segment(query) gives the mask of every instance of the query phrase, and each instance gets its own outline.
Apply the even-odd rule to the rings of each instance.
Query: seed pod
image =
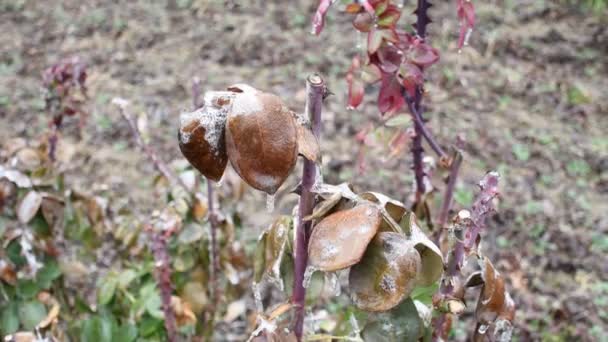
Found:
[[[231,110],[228,116],[226,128],[226,146],[228,157],[232,165],[242,179],[252,187],[270,194],[274,194],[287,177],[295,165],[297,158],[297,135],[295,121],[291,113],[277,96],[262,92],[246,85],[236,85],[227,89],[234,92],[234,97]]]
[[[191,164],[205,176],[210,179],[216,181],[220,180],[224,172],[228,159],[225,144],[225,128],[227,115],[232,101],[233,93],[220,91],[207,92],[204,97],[204,106],[193,112],[182,113],[180,117],[180,128],[178,132],[179,146],[182,153]]]

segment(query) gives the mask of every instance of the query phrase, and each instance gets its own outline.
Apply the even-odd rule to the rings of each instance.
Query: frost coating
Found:
[[[233,102],[231,115],[235,116],[246,115],[259,112],[263,110],[263,105],[259,99],[257,93],[258,91],[250,87],[243,93],[237,93]]]
[[[234,94],[230,92],[219,91],[205,92],[204,99],[204,106],[194,112],[185,112],[180,115],[180,141],[183,145],[190,143],[191,134],[191,130],[185,130],[192,127],[193,123],[205,129],[204,138],[216,156],[220,153],[219,148],[225,127],[228,113],[231,107],[231,103],[233,102]]]

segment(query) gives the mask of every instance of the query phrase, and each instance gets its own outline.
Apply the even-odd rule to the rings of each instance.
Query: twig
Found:
[[[455,224],[463,234],[463,239],[457,238],[453,248],[450,253],[447,268],[443,277],[439,293],[443,299],[450,299],[454,297],[454,286],[455,280],[459,275],[465,261],[465,255],[476,245],[478,237],[481,231],[485,226],[485,221],[489,213],[493,212],[494,209],[492,201],[498,194],[498,185],[499,175],[495,172],[488,172],[479,184],[481,189],[472,207],[472,212],[463,211],[455,218]],[[450,322],[446,313],[442,313],[433,320],[434,329],[433,336],[433,340],[445,340],[450,329]]]
[[[296,231],[296,241],[294,261],[295,274],[293,288],[293,296],[292,300],[295,307],[294,330],[298,341],[302,340],[303,330],[305,298],[306,290],[303,285],[304,275],[306,269],[308,256],[308,241],[311,231],[311,222],[303,219],[312,213],[314,205],[314,194],[311,190],[314,185],[316,177],[316,166],[314,162],[304,159],[303,173],[302,178],[302,192],[299,201],[297,226]],[[323,100],[328,92],[324,81],[318,74],[314,74],[307,77],[307,88],[306,111],[311,121],[312,129],[313,134],[319,139],[322,125],[321,121],[322,105]]]
[[[418,104],[416,107],[416,102],[411,99],[407,93],[404,87],[402,93],[405,99],[413,119],[415,123],[416,134],[419,135],[421,134],[427,141],[435,153],[441,158],[446,158],[447,156],[443,149],[442,149],[433,136],[428,130],[425,125],[420,112],[420,100],[418,100]],[[417,93],[422,91],[417,89]],[[416,98],[421,98],[421,96],[416,96]]]
[[[448,182],[444,193],[441,210],[437,221],[438,225],[438,229],[434,234],[434,238],[435,242],[440,241],[441,235],[443,231],[445,231],[449,211],[452,205],[453,197],[454,190],[460,167],[462,163],[463,158],[461,153],[456,149],[452,158],[451,163],[450,170],[448,178]]]
[[[181,186],[187,193],[191,192],[179,177],[177,177],[163,161],[159,158],[154,150],[150,146],[145,143],[137,126],[134,120],[127,112],[126,108],[128,104],[128,101],[121,98],[113,98],[112,103],[118,106],[121,114],[126,121],[128,122],[131,132],[135,139],[137,144],[146,154],[160,173],[170,182],[172,186]]]
[[[208,218],[210,225],[211,248],[210,253],[212,261],[210,280],[211,288],[212,289],[214,308],[217,304],[220,297],[220,293],[218,285],[219,265],[219,258],[217,242],[217,238],[218,222],[214,202],[214,193],[212,181],[207,178],[207,192],[208,214]],[[201,87],[201,81],[198,77],[194,77],[192,84],[192,97],[193,105],[195,110],[199,108],[204,104],[200,102],[200,96],[202,92]]]
[[[149,231],[152,235],[152,243],[151,248],[154,256],[155,264],[155,275],[159,289],[161,298],[161,304],[164,315],[164,323],[167,334],[167,339],[169,342],[173,342],[177,341],[177,333],[175,316],[171,304],[171,300],[173,289],[171,279],[170,257],[168,251],[167,241],[171,233],[171,232],[164,233],[155,230],[150,226],[148,225],[145,230]]]

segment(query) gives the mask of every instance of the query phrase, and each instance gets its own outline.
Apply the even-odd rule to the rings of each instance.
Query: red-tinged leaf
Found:
[[[398,8],[394,5],[390,5],[378,19],[377,24],[381,27],[393,28],[394,26],[397,22],[400,17],[401,13]]]
[[[413,64],[409,63],[404,63],[400,68],[398,75],[401,81],[401,83],[411,97],[415,96],[416,87],[422,85],[424,80],[423,75],[421,69],[417,66]]]
[[[368,34],[368,54],[374,54],[380,47],[384,41],[391,42],[395,43],[399,39],[395,31],[391,29],[381,29],[373,28]]]
[[[350,3],[352,4],[348,4],[345,9],[345,12],[351,14],[355,14],[359,13],[362,9],[363,8],[360,4],[356,3]]]
[[[377,54],[379,62],[379,67],[383,72],[388,73],[395,73],[399,68],[403,60],[403,55],[401,51],[397,49],[394,45],[384,45],[378,50]]]
[[[465,45],[468,45],[468,40],[473,28],[475,24],[475,12],[473,4],[471,1],[463,0],[458,0],[458,6],[457,13],[459,18],[460,24],[460,29],[458,43],[458,47],[461,48]]]
[[[379,17],[380,16],[385,12],[388,7],[389,3],[389,0],[383,0],[379,1],[374,1],[376,2],[372,5],[374,9],[375,15]]]
[[[314,35],[319,35],[323,29],[325,21],[325,16],[327,12],[333,1],[331,0],[320,0],[319,5],[315,14],[312,21],[313,27],[312,31]]]
[[[417,65],[421,67],[427,67],[433,64],[439,60],[439,55],[438,51],[429,45],[423,42],[418,41],[411,45],[410,52],[408,55],[410,62]]]
[[[358,31],[363,32],[369,32],[373,26],[374,25],[374,21],[372,15],[366,12],[361,12],[357,14],[353,20],[353,25]]]
[[[367,64],[362,67],[361,72],[361,79],[366,83],[371,84],[380,81],[382,77],[382,74],[380,69],[377,65],[373,64]]]
[[[363,99],[364,93],[364,83],[359,80],[352,80],[349,86],[348,101],[348,108],[354,109],[358,107],[361,103]]]
[[[383,73],[382,76],[382,81],[378,99],[378,107],[382,114],[390,114],[394,113],[403,107],[405,103],[403,98],[401,94],[401,85],[395,75],[391,74]]]
[[[359,106],[363,99],[364,93],[364,83],[359,79],[355,77],[356,73],[360,70],[361,66],[360,58],[357,54],[353,59],[346,78],[348,86],[348,108],[353,109]]]
[[[458,5],[458,17],[462,20],[466,21],[467,24],[471,27],[473,27],[475,23],[475,10],[472,1],[466,0],[459,0]]]

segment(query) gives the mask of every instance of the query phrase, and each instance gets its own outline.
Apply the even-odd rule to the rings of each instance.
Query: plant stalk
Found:
[[[219,256],[217,242],[217,236],[218,224],[214,202],[214,191],[212,181],[206,177],[207,185],[207,194],[208,214],[208,218],[210,226],[210,236],[211,242],[210,255],[212,264],[209,281],[212,289],[212,299],[215,308],[219,300],[220,294],[218,284],[219,268]],[[192,84],[192,101],[194,109],[195,110],[199,108],[203,105],[200,100],[201,92],[202,94],[201,85],[201,81],[198,77],[194,77]]]
[[[448,217],[449,211],[452,205],[453,197],[454,190],[460,167],[462,163],[463,159],[462,154],[457,150],[456,150],[452,159],[448,178],[448,182],[444,193],[441,210],[437,221],[438,225],[438,229],[434,232],[434,239],[436,243],[441,240],[441,236],[445,230]]]
[[[173,342],[177,341],[177,332],[175,316],[171,303],[173,288],[171,280],[171,269],[170,258],[168,250],[167,241],[170,235],[170,231],[167,233],[160,232],[150,227],[146,228],[152,233],[152,249],[155,261],[156,270],[155,274],[160,294],[162,310],[164,314],[164,323],[167,335],[167,339],[169,342]]]
[[[295,307],[294,330],[298,341],[302,341],[305,310],[305,301],[306,289],[303,284],[305,271],[307,266],[308,252],[308,241],[310,236],[312,225],[312,221],[304,221],[304,218],[312,213],[314,206],[314,194],[312,191],[317,175],[317,167],[314,162],[304,159],[302,182],[301,181],[302,189],[298,206],[298,211],[297,224],[295,233],[296,237],[294,260],[294,268],[295,270],[292,301]],[[322,124],[321,119],[323,98],[328,94],[324,80],[318,74],[314,74],[307,77],[307,86],[306,111],[311,123],[312,132],[319,141]]]

